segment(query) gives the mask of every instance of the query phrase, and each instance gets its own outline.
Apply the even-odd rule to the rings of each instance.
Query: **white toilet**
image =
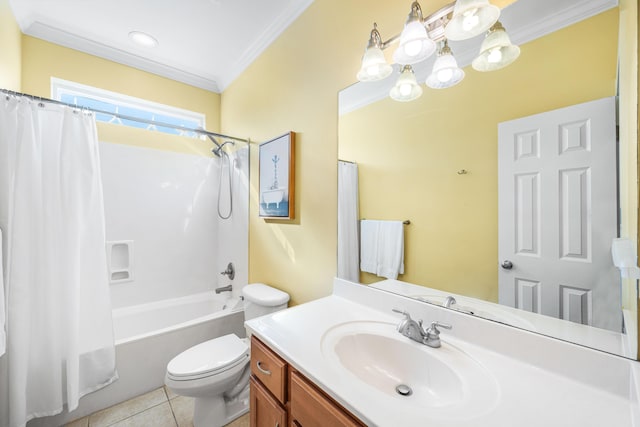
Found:
[[[248,339],[241,339],[234,334],[230,334],[201,343],[188,349],[176,356],[168,364],[164,383],[174,392],[180,395],[194,397],[195,401],[193,421],[195,427],[218,427],[226,424],[248,411],[249,400],[250,352]],[[243,288],[245,320],[286,309],[289,299],[289,294],[263,284],[250,284]]]

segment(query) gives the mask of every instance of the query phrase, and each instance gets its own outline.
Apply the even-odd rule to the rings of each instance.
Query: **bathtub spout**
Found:
[[[216,294],[220,294],[222,292],[228,291],[232,291],[232,286],[230,283],[230,285],[222,287],[216,288],[215,291]]]

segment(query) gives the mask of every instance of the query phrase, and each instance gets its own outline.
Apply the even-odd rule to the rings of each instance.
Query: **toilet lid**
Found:
[[[168,363],[167,368],[168,373],[174,377],[190,377],[205,374],[211,374],[217,371],[226,369],[245,357],[249,349],[248,345],[234,334],[230,334],[207,341],[190,348],[176,356]]]

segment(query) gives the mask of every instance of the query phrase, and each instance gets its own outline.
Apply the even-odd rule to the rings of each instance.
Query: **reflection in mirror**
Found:
[[[636,135],[631,132],[638,122],[628,120],[638,92],[618,90],[637,77],[618,42],[621,13],[615,2],[553,1],[520,0],[504,9],[500,19],[522,51],[517,61],[503,69],[483,74],[468,67],[470,60],[458,60],[466,73],[464,80],[453,88],[433,90],[423,85],[434,59],[415,72],[425,92],[418,100],[399,103],[386,96],[394,78],[374,83],[358,83],[340,92],[339,159],[356,164],[358,189],[354,194],[358,218],[411,221],[404,231],[404,273],[395,280],[385,280],[370,273],[356,272],[357,281],[439,305],[449,302],[449,308],[635,359],[637,350],[636,280],[622,279],[611,258],[611,245],[615,237],[637,238]],[[543,29],[537,37],[524,23],[558,23],[559,12],[546,8],[561,5],[564,11],[577,10],[586,3],[601,3],[589,14],[565,19],[560,27]],[[597,136],[600,128],[595,116],[575,116],[573,111],[599,100],[604,104],[604,136]],[[558,164],[563,153],[589,158],[599,165],[578,163]],[[339,260],[349,255],[341,235],[349,236],[339,218]],[[615,109],[619,107],[620,135],[616,145]],[[469,49],[450,41],[454,53]],[[529,157],[540,158],[541,170]],[[522,159],[525,167],[512,166]],[[474,40],[476,52],[482,40]],[[605,152],[596,146],[603,140]],[[339,199],[344,205],[344,196],[339,189]]]

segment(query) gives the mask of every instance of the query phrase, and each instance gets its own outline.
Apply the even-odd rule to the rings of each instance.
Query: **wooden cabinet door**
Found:
[[[357,421],[343,409],[326,397],[311,384],[295,371],[290,370],[290,411],[291,425],[297,427],[361,427],[363,425]]]
[[[287,414],[285,410],[253,376],[250,380],[250,427],[287,427]]]
[[[260,381],[276,398],[280,403],[285,404],[287,400],[286,397],[286,385],[287,363],[254,336],[252,336],[251,345],[251,371],[254,377]]]

